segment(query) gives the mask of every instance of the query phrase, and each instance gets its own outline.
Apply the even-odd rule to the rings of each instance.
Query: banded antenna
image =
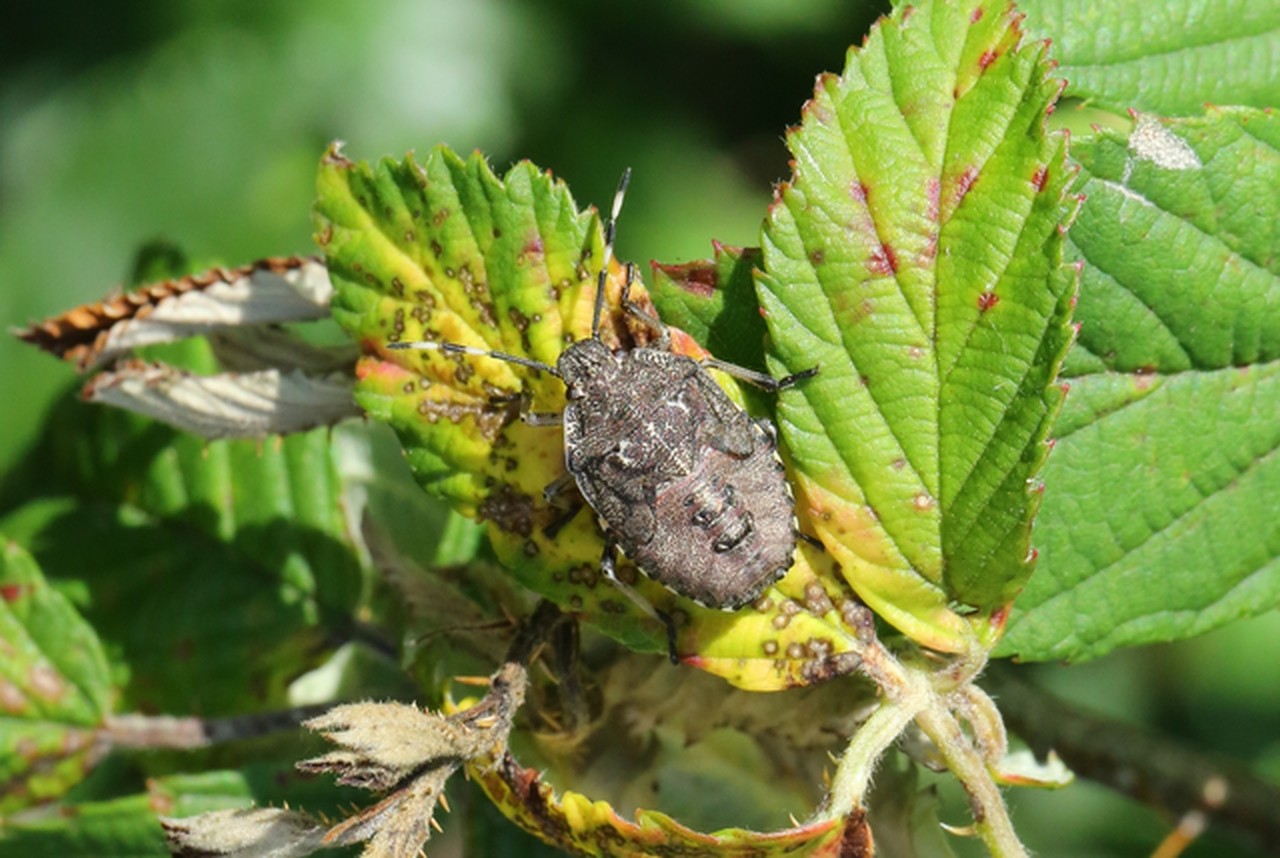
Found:
[[[599,330],[603,309],[605,291],[609,267],[613,257],[616,225],[631,177],[631,168],[627,167],[623,172],[613,201],[609,218],[604,227],[604,246],[602,262],[597,282],[597,290],[593,311],[591,330],[592,339],[600,339]]]

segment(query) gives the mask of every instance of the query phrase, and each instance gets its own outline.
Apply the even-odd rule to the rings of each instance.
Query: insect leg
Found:
[[[625,279],[621,297],[621,302],[625,311],[655,330],[659,336],[656,348],[663,351],[669,350],[670,344],[670,335],[667,327],[661,320],[630,300],[630,289],[634,281],[635,267],[633,263],[627,263]]]
[[[563,416],[562,412],[539,412],[527,411],[520,414],[521,420],[527,424],[533,426],[541,427],[546,426],[558,426],[563,424]]]
[[[797,539],[804,542],[814,548],[825,553],[825,545],[815,536],[806,533],[796,528],[793,533]]]
[[[554,540],[565,526],[574,519],[580,510],[585,506],[585,502],[579,497],[567,496],[571,499],[564,503],[563,511],[544,528],[542,532],[549,539]]]
[[[575,479],[572,474],[566,471],[546,486],[543,491],[544,500],[554,505],[558,499],[562,498],[566,490],[575,484]]]
[[[579,493],[569,490],[575,487],[574,477],[566,471],[546,486],[543,491],[544,500],[554,509],[560,509],[560,513],[542,531],[548,539],[555,539],[560,530],[574,518],[584,505],[584,501]]]
[[[819,372],[819,367],[815,366],[809,369],[780,378],[775,378],[766,374],[714,358],[708,357],[700,360],[702,366],[716,369],[740,380],[745,381],[770,392],[775,392],[790,387],[803,380],[814,376]]]
[[[503,352],[486,350],[451,342],[419,341],[387,343],[387,348],[397,350],[425,350],[440,351],[452,354],[462,354],[480,357],[487,357],[520,365],[559,377],[558,373],[554,367],[543,362]]]
[[[635,590],[616,576],[616,546],[610,536],[606,534],[606,540],[601,562],[601,571],[604,577],[617,588],[645,614],[662,623],[666,629],[669,661],[674,665],[680,664],[676,644],[676,628],[671,615],[659,610]]]
[[[590,718],[586,695],[580,676],[580,648],[579,625],[575,618],[567,617],[552,629],[552,670],[555,677],[562,710],[565,720],[564,729],[571,733],[576,729],[589,723]]]

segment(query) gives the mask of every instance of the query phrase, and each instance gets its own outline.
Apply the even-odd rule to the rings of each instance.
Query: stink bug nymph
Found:
[[[708,366],[773,392],[817,373],[815,368],[780,379],[710,358],[699,361],[670,352],[670,334],[662,323],[628,298],[635,267],[628,263],[621,307],[659,334],[654,346],[613,351],[601,340],[600,325],[616,224],[631,172],[622,176],[605,229],[605,247],[597,284],[590,337],[567,346],[554,366],[524,357],[445,342],[390,343],[388,348],[441,350],[516,363],[560,378],[566,386],[567,403],[562,414],[528,413],[523,419],[541,425],[563,424],[566,474],[546,488],[548,499],[564,491],[572,481],[599,518],[606,542],[601,571],[642,608],[667,626],[672,661],[676,661],[673,622],[615,576],[616,549],[621,549],[643,573],[675,592],[708,607],[735,610],[753,601],[790,568],[797,540],[793,498],[777,449],[774,428],[768,420],[754,420],[731,400],[706,371]]]

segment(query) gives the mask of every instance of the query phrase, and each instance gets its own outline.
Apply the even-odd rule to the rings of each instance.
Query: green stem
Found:
[[[968,794],[977,832],[994,858],[1025,858],[1028,854],[1015,832],[998,787],[992,778],[981,753],[970,740],[944,699],[936,699],[916,716],[916,722],[924,733],[934,742],[952,774],[962,785]]]
[[[884,699],[873,713],[855,732],[840,759],[826,800],[816,815],[820,818],[844,817],[855,809],[865,806],[865,796],[878,761],[921,710],[930,705],[934,698],[924,674],[906,668],[877,640],[865,647],[861,669],[882,691]]]

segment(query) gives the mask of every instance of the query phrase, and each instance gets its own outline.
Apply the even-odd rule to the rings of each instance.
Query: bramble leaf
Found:
[[[795,470],[799,504],[852,588],[885,619],[923,645],[953,652],[997,638],[1005,610],[1032,571],[1028,534],[1038,501],[1031,487],[1048,452],[1043,440],[1062,394],[1053,382],[1070,338],[1071,281],[1058,276],[1068,177],[1061,139],[1045,136],[1044,119],[1058,92],[1041,44],[1024,44],[1019,17],[1007,4],[970,2],[905,5],[875,28],[863,48],[851,50],[843,76],[824,75],[788,141],[794,157],[794,177],[781,187],[766,223],[758,288],[770,335],[770,365],[777,376],[819,365],[819,376],[781,395],[777,422]]]
[[[1158,4],[1140,0],[1112,0],[1104,6],[1067,0],[1020,0],[1018,5],[1027,15],[1027,29],[1036,37],[1052,37],[1060,75],[1069,81],[1065,96],[1085,99],[1091,105],[1119,112],[1130,109],[1180,116],[1199,115],[1205,103],[1273,107],[1280,104],[1280,6],[1271,0],[1238,0],[1227,5],[1213,0],[1167,0]]]
[[[30,476],[14,473],[4,505],[11,507],[0,526],[34,554],[49,577],[86,593],[85,614],[107,644],[111,659],[130,673],[121,707],[210,714],[282,704],[287,683],[322,657],[327,636],[346,627],[361,595],[362,574],[340,498],[345,486],[327,429],[260,441],[205,441],[115,410],[68,401],[53,412],[40,443],[23,459]],[[180,348],[193,363],[210,360],[204,345],[191,340]]]
[[[95,747],[96,734],[110,711],[112,689],[106,657],[95,633],[63,595],[50,588],[31,556],[16,544],[0,536],[0,786],[0,814],[56,798],[80,780],[102,752]]]
[[[1280,119],[1269,111],[1223,108],[1192,119],[1162,120],[1140,115],[1131,134],[1107,131],[1072,148],[1083,169],[1078,186],[1089,198],[1070,234],[1069,256],[1084,264],[1079,307],[1080,344],[1067,363],[1073,389],[1056,430],[1059,442],[1044,476],[1049,489],[1036,531],[1043,566],[1019,601],[1000,652],[1030,660],[1086,659],[1120,647],[1187,637],[1274,607],[1280,599],[1280,528],[1273,513],[1280,486],[1280,270]]]
[[[336,290],[335,316],[366,353],[358,366],[357,400],[371,414],[396,428],[419,481],[454,504],[461,513],[487,521],[490,540],[499,558],[520,582],[637,650],[666,651],[664,630],[601,577],[599,567],[604,544],[593,516],[580,510],[570,516],[544,499],[543,489],[564,473],[563,435],[559,427],[524,424],[519,411],[560,412],[565,404],[561,380],[509,362],[430,351],[395,351],[388,344],[423,339],[499,350],[554,365],[565,344],[588,336],[603,244],[598,216],[578,209],[565,187],[527,163],[517,164],[500,180],[478,154],[465,161],[443,148],[431,151],[423,163],[383,161],[376,167],[351,162],[332,150],[320,170],[319,236]],[[840,621],[844,594],[821,560],[799,553],[791,575],[751,609],[732,614],[697,606],[639,575],[633,584],[653,605],[682,618],[678,648],[688,663],[719,674],[744,687],[775,688],[811,682],[846,669],[850,640]],[[604,340],[615,348],[644,345],[655,333],[620,310],[621,267],[608,277]],[[704,354],[688,335],[673,329],[673,350],[695,356]],[[633,300],[648,301],[642,285],[635,284]]]
[[[871,855],[871,835],[864,814],[858,810],[847,820],[836,818],[811,822],[775,832],[758,832],[735,828],[709,833],[696,832],[663,813],[639,810],[632,821],[621,816],[605,801],[594,801],[577,792],[567,791],[559,795],[533,770],[523,767],[508,754],[491,768],[469,767],[470,772],[504,813],[548,843],[577,853],[625,856],[676,856],[698,854],[768,856],[806,855],[815,858]]]

